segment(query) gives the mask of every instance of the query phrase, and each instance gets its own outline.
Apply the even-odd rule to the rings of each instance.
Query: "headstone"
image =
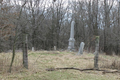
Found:
[[[79,50],[77,55],[80,55],[81,54],[82,56],[83,52],[85,43],[83,42],[81,42]]]
[[[33,46],[32,49],[33,53],[35,51]]]
[[[74,26],[75,22],[73,20],[71,23],[71,30],[70,34],[69,43],[68,50],[74,50],[75,49],[74,44],[75,41],[74,36]]]
[[[56,51],[56,46],[54,46],[54,50]]]

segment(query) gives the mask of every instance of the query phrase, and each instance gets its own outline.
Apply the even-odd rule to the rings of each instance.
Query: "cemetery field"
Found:
[[[33,52],[29,51],[28,54],[29,69],[28,70],[23,68],[22,63],[22,53],[18,52],[16,54],[14,63],[12,68],[12,72],[10,73],[6,72],[8,71],[11,59],[12,53],[1,53],[0,56],[0,80],[120,80],[120,73],[101,73],[104,71],[98,71],[92,70],[82,71],[70,69],[65,69],[52,71],[48,71],[45,69],[56,68],[70,68],[72,67],[82,69],[86,69],[93,68],[94,64],[94,55],[91,53],[85,53],[84,51],[83,55],[79,56],[75,54],[77,54],[77,52],[59,51],[39,51]],[[100,53],[99,58],[99,65],[100,69],[105,70],[114,71],[118,69],[120,69],[120,57],[116,56],[107,56],[102,54],[102,56]]]

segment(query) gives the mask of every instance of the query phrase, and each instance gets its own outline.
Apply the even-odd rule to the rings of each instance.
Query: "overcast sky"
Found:
[[[55,3],[61,2],[62,1],[63,5],[66,7],[68,5],[68,3],[72,3],[72,1],[87,1],[87,2],[90,1],[90,0],[56,0],[56,2]],[[42,3],[43,6],[46,5],[46,7],[49,7],[52,4],[53,0],[39,0],[44,3]],[[24,4],[22,3],[24,0],[3,0],[4,2],[10,1],[12,4],[19,4],[20,5]],[[114,5],[117,5],[118,4],[118,1],[120,1],[120,0],[114,0]],[[113,0],[107,0],[111,4],[111,3]],[[99,0],[99,2],[103,2],[104,0]],[[15,3],[15,1],[17,2]],[[30,0],[27,0],[30,1]],[[34,1],[34,0],[31,1]],[[92,0],[91,0],[92,1]]]

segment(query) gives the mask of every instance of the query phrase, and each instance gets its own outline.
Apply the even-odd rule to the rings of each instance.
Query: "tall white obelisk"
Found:
[[[75,41],[74,36],[74,26],[75,22],[73,20],[71,23],[71,30],[70,34],[69,43],[68,50],[74,50],[75,49],[74,44]]]

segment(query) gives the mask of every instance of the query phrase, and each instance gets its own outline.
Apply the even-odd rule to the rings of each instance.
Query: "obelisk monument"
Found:
[[[68,50],[70,50],[74,51],[75,50],[74,43],[75,42],[74,35],[74,26],[75,22],[73,20],[71,23],[71,30],[70,34],[69,43]]]

